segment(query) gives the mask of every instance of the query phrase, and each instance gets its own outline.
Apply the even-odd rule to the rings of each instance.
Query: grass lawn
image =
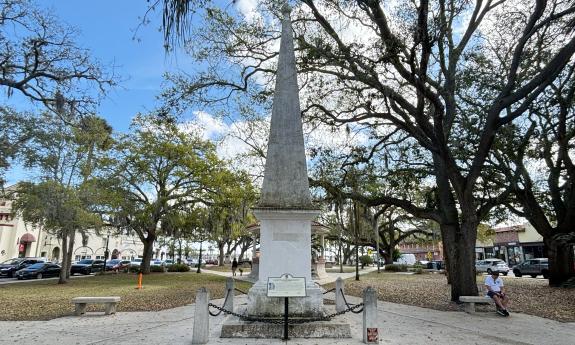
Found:
[[[152,311],[166,309],[186,305],[194,302],[196,291],[201,287],[206,287],[210,293],[210,298],[223,298],[225,290],[225,277],[201,273],[189,272],[187,273],[160,273],[145,275],[143,279],[143,290],[137,290],[137,274],[123,274],[99,276],[88,278],[72,279],[66,284],[58,285],[56,280],[37,281],[29,283],[12,284],[0,285],[0,305],[2,309],[0,320],[44,320],[73,314],[74,307],[70,300],[74,297],[87,296],[120,296],[121,300],[116,309],[121,312],[130,311]],[[252,284],[245,282],[236,281],[236,287],[246,292]],[[103,310],[103,306],[88,306],[88,311]]]
[[[444,275],[440,274],[415,274],[411,275],[388,273],[378,273],[374,272],[361,276],[359,283],[352,278],[345,281],[345,291],[347,295],[360,296],[363,289],[368,286],[372,286],[378,290],[378,299],[389,302],[411,305],[440,310],[461,310],[458,305],[450,301],[450,288]],[[511,302],[509,308],[511,312],[518,312],[547,318],[565,322],[575,322],[575,289],[555,288],[550,288],[546,279],[515,278],[502,276]],[[485,275],[477,276],[477,283],[482,286]],[[332,288],[335,284],[326,284],[326,288]],[[487,310],[494,310],[493,306],[486,306]]]

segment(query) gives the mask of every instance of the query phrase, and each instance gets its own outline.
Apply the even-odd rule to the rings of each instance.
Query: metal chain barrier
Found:
[[[362,302],[355,305],[348,306],[348,308],[339,312],[337,312],[322,317],[314,318],[301,319],[289,320],[288,321],[289,324],[299,324],[309,322],[325,321],[329,321],[334,317],[344,314],[351,311],[353,313],[360,313],[355,311],[354,310],[358,308],[363,307],[364,303]],[[360,312],[364,310],[362,308]]]
[[[210,315],[213,316],[219,316],[224,309],[222,308],[217,307],[211,303],[207,304],[210,306],[213,306],[220,310],[220,311],[216,313],[212,313],[212,312],[208,310]],[[230,291],[232,290],[227,290],[227,292],[224,301],[223,305],[225,306],[230,294]]]
[[[353,313],[359,313],[363,311],[363,307],[360,311],[356,311],[354,310],[364,306],[364,303],[362,302],[355,305],[348,305],[348,308],[339,312],[337,312],[322,317],[301,319],[288,319],[288,324],[300,324],[310,322],[324,321],[328,321],[335,317],[346,313],[351,311]],[[226,314],[232,315],[238,317],[243,320],[248,321],[262,322],[267,323],[283,325],[284,321],[281,319],[276,319],[262,318],[252,317],[233,312],[228,310],[224,308],[208,302],[208,306],[219,310],[218,314],[210,312],[210,315],[214,316],[218,316],[223,312]]]
[[[269,319],[252,317],[245,315],[244,315],[230,311],[222,307],[220,307],[211,303],[208,303],[208,306],[219,310],[220,311],[216,314],[219,315],[222,311],[226,314],[232,315],[238,317],[243,320],[248,321],[252,321],[269,323],[276,324],[282,324],[283,326],[283,320],[277,319]],[[215,316],[217,315],[213,315],[210,311],[210,315]]]
[[[343,290],[340,290],[343,298],[344,302],[348,308],[349,309],[350,309],[350,305],[347,301],[344,292],[343,294]],[[353,313],[359,314],[359,313],[363,312],[363,307],[362,309],[357,311],[351,310],[349,310]],[[362,303],[359,304],[355,306],[362,305],[364,304]]]

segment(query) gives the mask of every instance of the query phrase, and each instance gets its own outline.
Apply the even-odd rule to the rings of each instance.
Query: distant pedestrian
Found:
[[[238,267],[238,263],[236,259],[234,258],[232,262],[232,270],[233,276],[236,276],[236,271]]]

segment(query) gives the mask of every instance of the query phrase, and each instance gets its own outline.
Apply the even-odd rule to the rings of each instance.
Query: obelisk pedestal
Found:
[[[249,315],[270,316],[277,316],[282,315],[284,306],[283,298],[267,298],[267,277],[278,277],[287,272],[295,277],[306,277],[306,298],[300,298],[294,297],[289,299],[289,307],[290,315],[299,316],[319,316],[323,314],[323,295],[321,289],[312,282],[310,266],[311,258],[311,221],[316,218],[319,212],[318,210],[292,210],[270,209],[255,209],[254,213],[261,223],[260,228],[261,238],[260,255],[259,280],[250,290],[248,294],[248,306],[247,311]]]

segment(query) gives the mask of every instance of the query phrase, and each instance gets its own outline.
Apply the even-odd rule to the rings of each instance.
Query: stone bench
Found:
[[[115,314],[116,310],[116,304],[119,303],[121,298],[118,296],[112,296],[110,297],[77,297],[72,299],[72,303],[75,304],[75,315],[78,316],[85,314],[87,304],[105,304],[105,315]]]
[[[464,306],[465,312],[470,313],[475,313],[475,305],[476,303],[483,304],[487,304],[494,303],[494,302],[490,297],[484,296],[460,296],[459,299],[460,302],[464,303]]]

